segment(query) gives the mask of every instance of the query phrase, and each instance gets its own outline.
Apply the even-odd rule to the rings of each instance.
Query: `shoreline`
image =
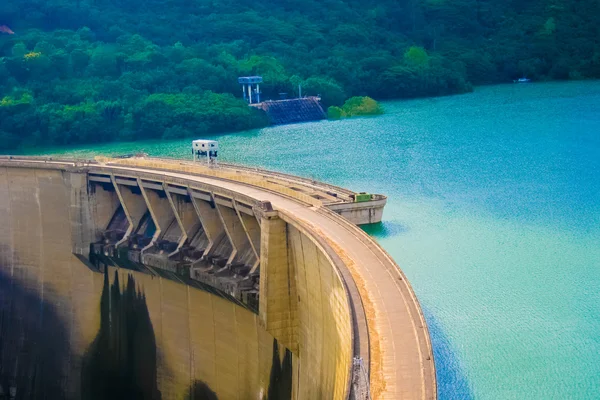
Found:
[[[220,137],[255,132],[257,133],[264,129],[275,128],[279,126],[292,126],[310,124],[319,124],[325,122],[334,122],[352,120],[363,118],[374,118],[384,116],[388,114],[386,110],[385,114],[360,116],[338,119],[329,119],[284,125],[267,126],[253,129],[215,133],[178,138],[167,139],[153,138],[133,140],[116,140],[100,142],[93,142],[65,145],[55,145],[45,146],[41,145],[24,147],[11,149],[12,148],[0,149],[0,155],[44,155],[67,154],[75,154],[72,152],[84,151],[88,150],[94,152],[93,148],[114,145],[133,145],[139,143],[151,145],[155,144],[170,143],[201,138],[216,140]],[[473,90],[469,92],[460,93],[436,96],[430,96],[376,100],[380,104],[385,108],[386,103],[398,103],[427,100],[432,100],[457,96],[466,96],[478,92],[482,89],[492,89],[496,87],[504,87],[513,86],[517,87],[546,86],[554,86],[571,85],[594,82],[600,82],[600,79],[586,79],[588,80],[538,81],[534,81],[527,84],[518,84],[510,82],[485,85],[473,86]],[[113,153],[110,155],[117,155],[123,153]],[[142,151],[145,149],[137,149]]]

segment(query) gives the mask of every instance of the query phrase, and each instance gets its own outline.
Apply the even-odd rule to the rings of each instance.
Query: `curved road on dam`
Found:
[[[297,221],[312,231],[328,244],[347,267],[349,271],[339,271],[348,278],[348,272],[356,285],[349,288],[350,292],[358,290],[366,316],[368,332],[358,332],[358,338],[368,349],[372,398],[393,400],[404,399],[435,399],[437,395],[435,369],[431,344],[426,324],[418,302],[412,289],[405,276],[388,254],[356,226],[324,207],[311,206],[281,194],[243,183],[211,177],[175,171],[160,170],[135,166],[124,166],[111,163],[89,165],[91,172],[95,167],[121,174],[132,173],[145,173],[216,186],[262,201],[268,201],[285,218]]]
[[[175,178],[185,179],[222,187],[263,201],[269,201],[275,209],[286,215],[303,222],[322,234],[334,248],[346,256],[344,261],[350,264],[352,275],[359,288],[367,313],[371,346],[371,389],[376,399],[431,399],[436,397],[435,374],[432,352],[428,332],[420,308],[413,291],[404,275],[392,259],[368,237],[351,224],[340,223],[340,218],[333,218],[325,211],[314,207],[310,207],[280,195],[242,184],[223,180],[174,172],[160,171],[161,174]],[[111,166],[111,168],[131,171],[157,173],[149,169]]]

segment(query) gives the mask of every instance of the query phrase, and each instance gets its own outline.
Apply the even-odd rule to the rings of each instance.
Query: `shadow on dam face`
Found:
[[[100,329],[94,341],[84,357],[82,368],[82,400],[119,399],[139,399],[160,400],[161,396],[157,382],[157,352],[155,336],[144,294],[136,288],[135,278],[130,273],[125,288],[121,290],[118,274],[115,270],[113,283],[109,284],[108,269],[105,269],[103,286],[100,304]]]
[[[84,358],[82,369],[82,400],[129,399],[161,400],[162,396],[158,388],[157,371],[157,351],[154,331],[148,310],[145,295],[136,285],[135,279],[132,274],[128,275],[126,284],[123,290],[120,285],[118,272],[115,270],[113,284],[109,283],[109,271],[105,268],[100,308],[101,312],[100,331]],[[292,353],[286,348],[284,357],[281,361],[278,341],[273,338],[273,355],[267,400],[289,400],[292,396]],[[196,380],[191,386],[185,399],[191,400],[219,400],[216,394],[204,381]]]
[[[53,305],[30,292],[27,287],[6,273],[0,265],[0,398],[35,399],[64,399],[66,395],[63,387],[64,377],[68,375],[68,365],[64,357],[68,357],[68,335],[64,322],[57,314]]]
[[[279,346],[277,340],[273,339],[273,358],[268,393],[268,400],[284,400],[291,399],[292,393],[292,353],[287,349],[285,349],[285,355],[282,362],[280,358]]]
[[[81,392],[79,398],[87,400],[130,399],[158,400],[165,398],[158,389],[158,368],[156,340],[144,292],[137,286],[133,274],[128,275],[126,284],[122,288],[116,270],[111,284],[106,268],[100,303],[100,330],[83,358],[81,369]],[[69,355],[68,335],[63,321],[59,318],[52,305],[29,292],[25,286],[13,279],[0,269],[0,394],[10,395],[12,389],[16,399],[63,399],[71,397],[64,391],[65,380],[69,373],[68,361]],[[292,353],[284,348],[285,356],[281,359],[280,344],[273,338],[272,362],[267,396],[263,396],[263,400],[287,400],[292,398]],[[184,398],[192,400],[218,400],[216,393],[203,381],[195,380]]]

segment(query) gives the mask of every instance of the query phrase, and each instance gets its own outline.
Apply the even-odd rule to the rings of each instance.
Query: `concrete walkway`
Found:
[[[389,255],[359,229],[329,211],[316,207],[310,207],[291,199],[266,190],[234,182],[182,173],[110,165],[105,167],[126,174],[127,171],[152,173],[217,186],[263,201],[270,201],[275,209],[292,218],[312,227],[315,233],[320,233],[347,265],[359,290],[367,316],[369,330],[371,361],[370,366],[372,399],[435,399],[437,395],[434,363],[429,335],[419,305],[407,279]]]

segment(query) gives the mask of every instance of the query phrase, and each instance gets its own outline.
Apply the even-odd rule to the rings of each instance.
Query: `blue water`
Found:
[[[408,275],[427,315],[434,344],[441,399],[600,399],[600,82],[583,82],[500,86],[479,88],[472,94],[449,97],[384,103],[387,113],[381,117],[293,125],[219,136],[222,159],[259,166],[314,178],[355,189],[389,195],[383,224],[366,229],[375,236]],[[83,149],[51,149],[46,152],[85,155],[145,151],[154,156],[188,157],[190,140],[167,142],[147,142],[112,144]]]

